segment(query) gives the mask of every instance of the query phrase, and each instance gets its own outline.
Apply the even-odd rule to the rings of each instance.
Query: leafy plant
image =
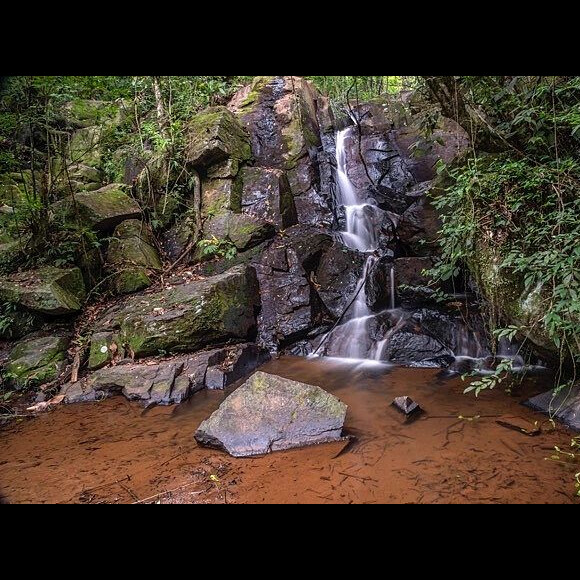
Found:
[[[209,239],[203,239],[198,242],[198,246],[201,250],[201,256],[205,258],[217,256],[218,257],[228,259],[233,259],[237,254],[237,249],[231,241],[226,239],[219,239],[215,236],[213,236]]]

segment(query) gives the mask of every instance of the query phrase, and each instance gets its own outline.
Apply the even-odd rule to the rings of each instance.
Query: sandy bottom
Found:
[[[546,423],[540,435],[532,437],[498,424],[498,420],[532,430],[535,421],[544,422],[546,418],[520,405],[527,396],[550,387],[546,378],[529,379],[515,397],[500,391],[482,393],[479,399],[461,394],[466,385],[459,379],[446,379],[436,370],[357,366],[327,359],[314,360],[286,357],[263,366],[261,370],[316,384],[334,393],[349,405],[346,430],[354,438],[349,444],[337,443],[278,453],[255,459],[234,459],[221,452],[198,447],[192,436],[199,423],[218,407],[226,392],[198,392],[188,403],[175,408],[159,407],[146,411],[120,397],[94,404],[62,406],[33,420],[7,426],[0,433],[0,498],[4,503],[468,503],[580,503],[574,496],[573,466],[547,460],[555,446],[568,444],[571,434],[560,426],[554,431]],[[427,411],[411,424],[389,405],[395,396],[410,395]]]

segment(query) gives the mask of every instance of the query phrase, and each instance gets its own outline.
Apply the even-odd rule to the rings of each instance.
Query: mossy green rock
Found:
[[[256,314],[260,305],[259,289],[255,269],[245,266],[237,266],[220,275],[167,288],[154,293],[133,295],[121,304],[104,312],[96,326],[96,331],[117,331],[121,344],[130,348],[137,357],[155,355],[161,352],[193,352],[209,344],[223,342],[229,339],[239,339],[254,338],[256,325]]]
[[[33,177],[32,170],[24,170],[21,172],[13,172],[0,175],[0,205],[6,204],[7,206],[16,208],[25,203],[27,199],[32,199],[34,196],[34,191],[43,192],[45,188],[43,175],[41,171],[36,171]]]
[[[52,267],[45,267],[37,270],[23,272],[0,278],[0,300],[17,305],[31,311],[56,316],[75,313],[81,310],[82,304],[86,296],[86,292],[82,274],[79,268],[64,269]]]
[[[230,240],[235,247],[240,251],[245,251],[275,236],[276,231],[274,226],[270,223],[248,215],[235,213],[226,211],[208,220],[204,229],[204,236],[209,239],[213,237]]]
[[[118,339],[114,333],[110,332],[104,332],[102,333],[95,333],[91,338],[90,351],[88,365],[89,370],[96,370],[102,368],[112,361],[114,354],[117,351],[112,348],[113,344],[117,345]]]
[[[232,158],[240,162],[251,160],[251,149],[248,136],[238,119],[226,107],[211,107],[195,116],[190,122],[187,131],[187,138],[188,144],[186,154],[187,161],[194,167],[204,168]]]
[[[151,285],[150,272],[162,270],[162,264],[157,251],[154,246],[152,236],[146,224],[138,220],[128,220],[123,222],[116,228],[108,250],[107,259],[108,269],[113,271],[112,285],[117,293],[124,294],[135,292],[145,288]]]
[[[235,457],[246,457],[265,454],[275,451],[340,440],[348,407],[337,398],[319,387],[258,371],[224,401],[213,415],[201,424],[195,434],[196,439],[200,444],[223,449]]]
[[[64,366],[64,362],[69,341],[63,337],[51,336],[50,337],[38,338],[22,341],[11,351],[8,361],[5,366],[5,370],[17,388],[24,388],[29,386],[45,384],[56,379]]]
[[[88,192],[83,192],[75,195],[75,199],[80,215],[90,226],[99,231],[109,231],[114,229],[117,225],[126,220],[133,219],[138,219],[141,215],[141,211],[138,203],[125,192],[126,186],[119,184],[111,184],[96,191]]]
[[[82,127],[117,124],[123,120],[125,107],[121,100],[115,102],[90,99],[76,99],[69,102],[65,107],[68,119],[77,126]]]
[[[102,127],[96,126],[94,127],[88,127],[80,129],[74,132],[70,138],[68,154],[68,161],[73,164],[81,164],[91,167],[99,167],[101,161],[102,153],[100,148],[100,144],[102,133]]]

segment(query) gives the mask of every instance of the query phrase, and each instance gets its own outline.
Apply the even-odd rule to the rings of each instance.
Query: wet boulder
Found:
[[[17,344],[10,353],[4,369],[9,381],[18,388],[24,388],[35,385],[41,385],[55,380],[62,371],[65,365],[66,353],[70,342],[66,337],[54,336],[26,339]]]
[[[45,267],[37,270],[20,272],[0,279],[0,301],[13,304],[24,309],[53,316],[57,316],[76,313],[81,310],[82,304],[86,296],[85,286],[80,269],[76,268],[63,269],[52,267]]]
[[[242,209],[244,213],[269,222],[275,225],[277,229],[282,230],[297,224],[297,214],[294,199],[286,173],[279,169],[269,169],[261,167],[249,167],[242,170],[241,177],[243,185],[242,194]]]
[[[327,202],[320,194],[320,176],[317,163],[318,149],[321,145],[320,132],[317,116],[317,104],[321,96],[311,84],[301,77],[256,77],[253,83],[238,91],[227,107],[234,112],[249,133],[255,165],[264,168],[285,170],[296,206],[299,223],[306,224],[331,223],[332,217]]]
[[[155,355],[160,352],[180,352],[195,351],[207,345],[234,339],[241,340],[254,337],[256,326],[256,314],[261,304],[255,270],[251,267],[241,265],[230,269],[222,274],[205,279],[189,281],[146,294],[135,294],[104,312],[95,326],[95,330],[100,332],[113,331],[118,334],[121,342],[137,357]]]
[[[398,332],[392,336],[382,352],[381,358],[392,362],[417,366],[433,366],[437,367],[444,363],[447,367],[454,358],[453,352],[438,341],[430,336],[422,334],[416,334],[408,332]]]
[[[397,287],[402,286],[408,286],[412,287],[419,286],[429,286],[431,282],[431,278],[422,272],[432,269],[435,262],[433,258],[429,257],[408,257],[395,260],[394,264],[395,282]]]
[[[334,396],[317,387],[262,372],[257,372],[226,399],[215,413],[201,424],[195,434],[195,438],[200,444],[223,449],[235,457],[246,457],[265,454],[275,451],[340,440],[347,410],[347,406]]]
[[[276,351],[280,344],[300,339],[319,323],[323,313],[324,307],[318,294],[315,274],[324,252],[334,244],[333,236],[309,226],[294,226],[286,231],[284,236],[274,241],[254,263],[257,272],[262,300],[262,308],[259,318],[259,330],[260,344],[272,351]]]
[[[187,141],[186,158],[188,163],[194,168],[205,168],[232,158],[239,162],[248,161],[251,157],[251,149],[247,134],[235,115],[224,107],[211,107],[193,117],[189,123],[186,137]]]
[[[535,410],[548,415],[577,431],[580,431],[580,388],[577,387],[573,389],[564,388],[556,395],[551,391],[538,395],[526,401],[525,405]]]
[[[420,197],[414,202],[409,207],[401,216],[397,230],[397,234],[400,242],[407,250],[411,254],[417,256],[430,256],[438,253],[438,246],[439,232],[442,226],[442,223],[438,212],[426,195]]]
[[[147,225],[138,220],[128,220],[121,223],[115,230],[107,254],[107,266],[112,276],[111,284],[116,294],[127,294],[141,290],[151,285],[151,274],[162,269],[162,263],[153,241],[152,235]]]
[[[344,247],[341,241],[336,240],[333,245],[322,254],[314,276],[312,280],[324,305],[333,316],[337,318],[342,314],[354,295],[364,267],[365,257],[362,253]]]

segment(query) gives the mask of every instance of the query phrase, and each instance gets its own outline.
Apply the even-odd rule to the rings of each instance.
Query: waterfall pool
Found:
[[[228,392],[201,391],[179,407],[156,407],[144,412],[142,407],[119,396],[99,403],[61,406],[32,420],[3,427],[0,436],[0,497],[11,503],[53,502],[74,503],[225,503],[579,503],[574,497],[573,469],[547,460],[555,446],[569,443],[570,433],[563,427],[545,430],[535,438],[498,425],[498,420],[532,429],[535,421],[545,422],[546,418],[519,404],[522,400],[551,386],[546,374],[528,378],[511,398],[501,390],[482,393],[478,399],[461,393],[466,385],[458,378],[448,378],[438,369],[409,369],[386,364],[325,358],[282,357],[263,366],[261,370],[318,385],[340,397],[349,407],[345,429],[354,439],[349,443],[336,443],[288,451],[251,459],[235,459],[222,452],[198,447],[192,436],[199,423],[217,408]],[[423,406],[425,413],[409,424],[390,405],[394,397],[407,394]]]

